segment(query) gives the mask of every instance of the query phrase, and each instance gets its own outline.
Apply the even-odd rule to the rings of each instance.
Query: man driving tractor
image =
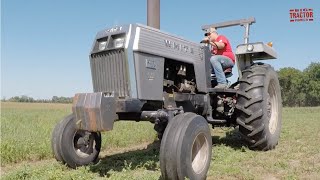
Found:
[[[216,30],[215,28],[209,28],[205,34],[206,37],[204,38],[202,42],[208,43],[212,46],[211,52],[213,56],[210,59],[211,64],[217,80],[218,85],[213,88],[219,89],[223,89],[227,88],[227,82],[224,71],[225,70],[234,66],[235,62],[235,57],[232,51],[232,48],[230,43],[228,39],[223,35],[219,35]]]

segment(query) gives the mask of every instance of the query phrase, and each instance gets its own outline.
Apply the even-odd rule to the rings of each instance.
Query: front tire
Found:
[[[57,139],[59,144],[57,147],[59,148],[58,151],[66,164],[70,167],[75,168],[79,166],[89,165],[87,164],[93,163],[97,160],[101,147],[101,134],[98,132],[91,132],[82,130],[78,130],[77,131],[73,113],[62,120],[60,127],[60,133]]]
[[[262,150],[264,151],[274,149],[278,142],[280,136],[282,116],[282,104],[280,87],[277,75],[273,68],[269,65],[260,63],[262,64],[255,64],[242,72],[243,76],[240,80],[240,88],[238,94],[238,101],[236,106],[238,114],[237,122],[239,125],[239,130],[249,145],[249,148],[255,150]]]
[[[167,130],[166,128],[162,141],[160,151],[160,165],[163,178],[168,179],[183,179],[187,178],[192,179],[206,179],[207,173],[210,165],[212,150],[212,139],[209,127],[206,120],[201,116],[197,115],[193,113],[186,113],[175,116],[169,123]]]
[[[61,120],[59,123],[58,122],[52,132],[51,141],[51,147],[54,154],[55,159],[60,162],[65,163],[61,155],[60,148],[60,144],[58,143],[59,135],[61,131]]]

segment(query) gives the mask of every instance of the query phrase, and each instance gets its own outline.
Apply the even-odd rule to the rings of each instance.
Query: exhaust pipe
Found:
[[[147,0],[147,25],[157,29],[160,29],[160,0]]]

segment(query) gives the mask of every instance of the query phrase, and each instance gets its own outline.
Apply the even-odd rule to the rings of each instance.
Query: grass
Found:
[[[1,166],[22,161],[29,160],[33,161],[38,160],[53,158],[53,155],[51,151],[51,134],[54,127],[63,117],[71,113],[71,104],[41,104],[19,103],[2,103],[1,114]],[[114,130],[109,132],[103,133],[103,138],[102,149],[109,151],[113,151],[134,145],[149,142],[147,143],[153,142],[156,137],[156,133],[152,130],[154,126],[148,122],[134,123],[136,122],[117,122],[114,126]]]
[[[106,178],[115,179],[159,179],[160,175],[159,158],[160,141],[155,141],[156,137],[152,124],[147,122],[116,122],[113,131],[103,133],[103,146],[99,164],[79,168],[74,170],[62,165],[54,160],[50,147],[51,132],[55,124],[66,115],[71,112],[71,105],[55,104],[34,104],[12,103],[2,103],[1,111],[1,174],[3,179],[102,179]],[[320,175],[320,107],[313,108],[283,108],[283,121],[281,137],[278,145],[275,150],[264,152],[251,151],[242,142],[236,129],[218,128],[212,130],[212,134],[214,146],[211,164],[208,174],[208,179],[318,179]]]
[[[26,160],[37,160],[52,157],[50,147],[50,139],[52,128],[62,117],[70,112],[70,105],[56,104],[38,104],[16,103],[2,103],[1,112],[1,166],[10,163]]]

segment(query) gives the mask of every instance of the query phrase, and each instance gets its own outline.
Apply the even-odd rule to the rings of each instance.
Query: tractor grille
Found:
[[[116,49],[118,50],[113,50],[99,53],[91,55],[91,71],[92,75],[94,92],[107,92],[111,93],[113,92],[118,93],[119,97],[124,97],[129,96],[128,91],[128,84],[129,82],[127,72],[127,67],[126,58],[125,54],[124,49]]]

